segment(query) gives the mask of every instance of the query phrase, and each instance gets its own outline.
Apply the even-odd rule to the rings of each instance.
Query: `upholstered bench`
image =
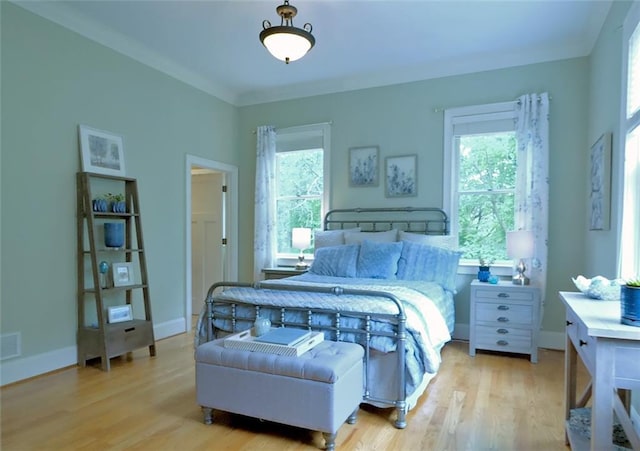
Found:
[[[334,450],[336,433],[343,422],[354,423],[357,411],[363,395],[363,350],[361,346],[352,343],[325,341],[300,356],[296,357],[225,348],[221,338],[198,346],[195,353],[197,402],[202,408],[206,425],[213,422],[213,408],[266,420],[323,432],[327,449]]]

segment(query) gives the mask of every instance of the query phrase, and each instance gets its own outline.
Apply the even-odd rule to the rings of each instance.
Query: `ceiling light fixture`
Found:
[[[310,23],[305,23],[302,29],[293,26],[293,19],[297,14],[297,8],[289,4],[289,0],[285,0],[283,4],[277,7],[276,10],[281,19],[281,24],[278,26],[272,26],[268,20],[263,20],[263,29],[260,33],[259,37],[261,42],[274,57],[289,64],[290,61],[295,61],[303,57],[315,44],[315,39],[311,33],[312,27]]]

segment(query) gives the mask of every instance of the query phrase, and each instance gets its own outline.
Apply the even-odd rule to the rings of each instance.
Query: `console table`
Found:
[[[615,301],[591,300],[581,293],[567,292],[559,292],[560,298],[566,307],[565,393],[566,437],[573,450],[578,449],[604,450],[612,448],[612,436],[614,412],[634,450],[640,449],[640,439],[631,422],[628,411],[629,390],[640,390],[640,328],[620,324],[620,303]],[[583,407],[591,397],[591,438],[590,443],[572,433],[568,422],[572,409]],[[579,355],[591,377],[591,381],[578,400],[576,395],[577,357]]]

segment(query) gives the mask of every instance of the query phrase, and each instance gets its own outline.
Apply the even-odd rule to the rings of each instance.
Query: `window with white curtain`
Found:
[[[477,267],[480,258],[495,265],[511,265],[506,254],[506,232],[514,229],[515,209],[515,198],[518,157],[516,151],[515,112],[515,102],[500,103],[449,109],[445,110],[445,174],[451,174],[449,183],[444,186],[444,205],[450,216],[452,234],[458,238],[459,249],[464,252],[460,264]]]
[[[624,154],[621,161],[622,167],[622,216],[619,249],[619,270],[620,276],[627,279],[640,277],[640,25],[640,6],[634,2],[625,20],[623,31],[624,50],[623,55],[623,74],[625,74],[622,90],[622,101],[623,117],[621,123],[624,148]]]
[[[277,129],[276,134],[276,217],[277,263],[283,265],[290,264],[300,251],[292,247],[292,228],[318,229],[322,227],[322,220],[328,204],[330,137],[328,123]],[[304,252],[311,257],[314,249],[311,247]]]

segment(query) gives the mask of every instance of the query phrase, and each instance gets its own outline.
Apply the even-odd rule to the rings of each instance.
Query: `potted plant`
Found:
[[[126,213],[126,207],[125,198],[123,194],[114,194],[108,193],[107,196],[111,204],[110,208],[112,212],[117,213]]]
[[[628,325],[640,327],[640,277],[635,279],[627,280],[621,287],[621,323]]]
[[[107,197],[108,196],[104,195],[103,196],[99,196],[94,199],[93,198],[92,205],[93,211],[100,212],[105,212],[108,210],[108,206],[109,202]]]
[[[490,266],[492,262],[491,260],[480,257],[479,260],[478,281],[483,282],[488,282],[491,275],[490,270]]]

